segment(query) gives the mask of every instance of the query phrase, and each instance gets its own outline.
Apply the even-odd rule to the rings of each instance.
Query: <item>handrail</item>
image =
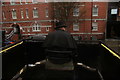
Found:
[[[10,33],[10,35],[9,33],[6,39],[8,39],[12,37],[14,33],[13,29]]]
[[[102,43],[101,42],[101,46],[102,46],[110,52],[111,54],[119,59],[120,59],[120,56],[111,49]]]
[[[5,49],[4,49],[1,51],[0,52],[1,53],[5,52],[19,45],[23,43],[23,41],[22,41],[18,43]]]

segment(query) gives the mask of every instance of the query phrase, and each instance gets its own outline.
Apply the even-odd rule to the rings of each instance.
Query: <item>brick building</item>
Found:
[[[54,23],[55,19],[53,17],[53,8],[52,8],[50,3],[46,0],[42,2],[38,2],[35,0],[31,0],[31,2],[26,0],[22,2],[22,0],[18,1],[19,2],[14,2],[14,0],[10,0],[10,2],[2,2],[2,29],[6,31],[6,35],[9,35],[10,33],[13,29],[12,25],[15,23],[19,25],[22,37],[25,37],[35,35],[47,35],[47,33],[53,31],[54,29]],[[67,31],[71,33],[74,37],[74,38],[78,39],[79,36],[83,37],[82,38],[82,40],[90,40],[92,36],[92,39],[104,39],[105,37],[105,32],[107,17],[107,2],[84,2],[84,4],[79,6],[81,7],[73,11],[73,14],[70,16],[72,16],[71,21],[77,16],[79,16],[78,10],[80,13],[81,8],[85,10],[85,12],[83,16],[78,19],[79,21],[75,23],[73,22],[69,22],[73,24],[71,25],[67,28]],[[13,39],[15,38],[14,36]]]

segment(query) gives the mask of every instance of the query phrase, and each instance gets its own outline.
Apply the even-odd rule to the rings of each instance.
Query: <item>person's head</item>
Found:
[[[58,30],[58,29],[65,30],[65,29],[67,26],[62,22],[56,22],[56,26],[55,29]]]

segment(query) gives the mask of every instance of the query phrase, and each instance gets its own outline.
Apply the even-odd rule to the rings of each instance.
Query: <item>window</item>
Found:
[[[47,7],[45,11],[46,17],[48,17],[48,9]]]
[[[10,3],[11,5],[15,5],[15,0],[11,0]]]
[[[23,19],[24,18],[23,9],[21,9],[21,18]]]
[[[12,19],[17,19],[16,9],[15,11],[13,8],[12,13]]]
[[[79,8],[77,7],[78,8],[74,8],[73,11],[73,16],[79,16]]]
[[[55,17],[60,17],[61,10],[55,9],[54,8],[55,15],[54,13]]]
[[[32,0],[33,3],[38,3],[38,0]]]
[[[79,31],[79,24],[77,23],[73,23],[73,31]]]
[[[116,9],[111,9],[111,14],[117,14],[118,10]]]
[[[33,18],[38,18],[38,10],[39,9],[35,8],[33,10]]]
[[[46,27],[46,31],[49,31],[49,27]]]
[[[29,0],[25,0],[25,4],[28,4]]]
[[[98,31],[98,23],[96,22],[92,22],[92,31]]]
[[[29,18],[28,9],[26,9],[26,18]]]
[[[3,10],[2,15],[3,13],[3,19],[6,20],[5,12]]]
[[[41,28],[39,24],[35,21],[35,22],[32,27],[32,31],[38,32],[36,31],[41,31]]]
[[[98,16],[98,9],[97,5],[94,5],[92,11],[92,16]]]
[[[49,0],[45,0],[45,3],[49,2],[47,1]]]
[[[2,5],[5,5],[5,3],[6,2],[2,1]]]
[[[98,0],[93,0],[93,2],[96,2],[100,0]]]
[[[27,32],[30,32],[30,28],[27,28]]]
[[[22,4],[23,0],[20,0],[20,4]]]

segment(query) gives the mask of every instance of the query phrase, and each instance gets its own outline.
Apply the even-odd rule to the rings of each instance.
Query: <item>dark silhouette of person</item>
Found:
[[[71,51],[72,52],[72,56],[76,55],[77,51],[77,46],[75,41],[72,36],[69,32],[65,31],[67,26],[62,22],[57,22],[56,24],[55,31],[48,33],[47,37],[46,38],[44,44],[43,42],[43,46],[46,50],[59,51]],[[60,55],[54,54],[54,56],[59,57]],[[61,55],[61,58],[63,56],[65,55]]]
[[[57,50],[61,51],[68,50],[75,50],[77,48],[76,43],[72,36],[69,32],[65,31],[67,26],[62,22],[57,22],[56,24],[55,31],[53,32],[48,33],[47,37],[46,38],[44,43],[44,47],[51,50]]]
[[[58,70],[54,72],[55,74],[53,74],[53,76],[56,75],[56,78],[59,79],[59,78],[65,80],[66,78],[73,79],[73,77],[74,71],[73,73],[74,67],[74,63],[72,62],[74,62],[73,58],[74,57],[76,49],[77,49],[77,46],[75,41],[69,32],[66,31],[66,27],[68,27],[62,22],[57,22],[56,24],[55,31],[48,33],[47,37],[46,38],[44,43],[43,44],[44,49],[45,47],[46,55],[46,69],[48,69],[48,72],[47,72],[49,76],[49,73],[53,72],[53,70]],[[67,52],[66,51],[72,52],[72,55],[71,54],[71,53],[69,53],[66,55],[67,54],[63,52]],[[58,75],[61,74],[67,75],[64,78],[62,75]],[[62,51],[62,55],[61,55],[58,53],[56,53],[57,52],[59,52],[60,50],[60,54]],[[53,51],[53,52],[48,52],[51,51]],[[54,54],[54,51],[56,52]],[[65,57],[68,56],[70,57]],[[50,70],[53,69],[52,71]],[[48,51],[46,51],[47,49]],[[71,56],[72,56],[73,56],[72,58]],[[57,72],[58,74],[56,74]],[[61,71],[62,70],[64,71]]]

